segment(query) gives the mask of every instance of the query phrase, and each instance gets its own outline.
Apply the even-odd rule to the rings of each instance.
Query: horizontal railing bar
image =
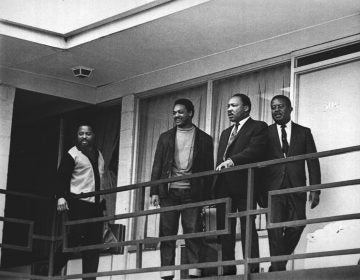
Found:
[[[7,271],[0,270],[0,276],[5,276],[13,278],[27,279],[36,280],[46,280],[53,279],[52,277],[36,275],[32,274],[22,273]]]
[[[234,218],[243,217],[248,215],[252,216],[253,215],[267,214],[269,211],[269,209],[267,208],[260,208],[262,209],[257,209],[245,211],[231,213],[227,214],[227,217],[230,218]]]
[[[171,266],[155,267],[135,269],[122,270],[114,271],[93,273],[85,274],[69,275],[64,278],[53,278],[56,279],[72,279],[80,277],[99,277],[128,274],[145,273],[162,271],[177,270],[185,270],[193,268],[205,268],[222,266],[231,265],[241,265],[245,263],[243,259],[241,260],[222,261],[214,262],[201,263],[193,264],[187,264]],[[249,258],[247,263],[260,263],[265,262],[291,260],[295,259],[314,258],[319,257],[334,256],[356,254],[360,253],[360,248],[358,249],[349,249],[320,252],[306,253],[302,254],[278,256],[259,258]]]
[[[353,180],[348,180],[335,182],[329,183],[312,185],[308,186],[302,186],[298,187],[288,188],[277,190],[273,190],[268,192],[269,196],[285,194],[300,192],[304,192],[318,190],[331,188],[347,186],[354,185],[359,185],[360,183],[360,179],[351,179]]]
[[[31,252],[32,250],[32,248],[28,246],[27,247],[23,246],[7,244],[0,243],[0,248],[11,249],[21,251]]]
[[[53,200],[53,198],[48,196],[35,195],[33,194],[21,192],[11,191],[4,189],[0,189],[0,194],[10,195],[14,196],[18,196],[23,197],[36,199],[45,200]]]
[[[127,213],[102,217],[92,218],[77,220],[66,221],[63,225],[68,226],[77,224],[81,224],[93,222],[99,222],[115,220],[125,219],[156,214],[164,212],[177,211],[190,208],[197,208],[207,206],[211,206],[217,204],[226,203],[230,203],[230,198],[222,198],[218,199],[197,202],[178,205],[174,206],[162,207],[155,209],[138,211],[136,212]]]
[[[283,222],[276,223],[272,223],[268,222],[267,225],[267,229],[270,229],[284,227],[290,227],[303,226],[303,225],[319,223],[330,222],[343,220],[347,220],[360,219],[360,213],[353,213],[355,214],[350,214],[340,215],[327,217],[315,218],[306,220],[299,220]]]
[[[44,235],[34,234],[33,233],[32,238],[37,240],[52,241],[58,241],[62,240],[62,237],[60,236],[52,236]]]
[[[326,151],[295,156],[279,159],[265,161],[241,165],[228,168],[217,171],[212,170],[210,171],[205,171],[188,175],[180,176],[176,177],[144,182],[130,185],[119,186],[115,188],[80,194],[72,196],[72,198],[82,198],[91,197],[97,195],[103,195],[147,187],[155,185],[174,182],[184,180],[198,178],[198,177],[215,176],[220,174],[242,170],[252,168],[263,168],[267,166],[280,164],[287,163],[295,161],[326,157],[348,153],[353,152],[360,151],[360,145]],[[19,196],[29,198],[48,200],[52,200],[55,198],[26,193],[11,191],[4,189],[0,189],[0,194]]]
[[[360,151],[360,145],[326,151],[295,156],[279,159],[277,159],[259,162],[235,166],[217,171],[212,170],[195,173],[194,174],[175,177],[144,182],[134,184],[130,185],[119,186],[115,188],[106,190],[102,190],[98,191],[75,195],[72,197],[77,198],[82,198],[89,197],[97,195],[102,195],[114,193],[136,189],[156,185],[174,182],[184,180],[195,179],[193,178],[219,175],[225,173],[243,170],[251,168],[263,168],[267,166],[287,163],[302,160],[327,157],[341,154],[353,152]]]
[[[256,263],[271,262],[300,259],[313,258],[332,256],[348,255],[355,254],[359,254],[360,252],[360,248],[356,248],[354,249],[346,249],[329,251],[319,252],[306,253],[289,255],[285,255],[268,257],[256,258],[252,258],[248,259],[249,264],[250,263]]]
[[[181,176],[145,182],[129,185],[119,186],[115,188],[111,189],[103,190],[81,194],[75,195],[71,198],[84,198],[93,196],[98,195],[103,195],[136,189],[165,183],[169,183],[178,181],[182,180],[198,178],[198,177],[215,176],[220,174],[242,170],[252,168],[262,168],[267,166],[280,164],[287,163],[295,161],[318,158],[327,157],[347,153],[353,152],[360,151],[360,145],[332,150],[295,156],[279,159],[265,161],[259,162],[236,166],[218,171],[210,170],[212,171],[205,171],[188,175]],[[53,200],[53,198],[26,193],[4,190],[6,189],[0,189],[0,193],[2,194],[26,197],[29,198],[49,200]]]
[[[112,247],[117,247],[134,245],[145,244],[152,244],[157,243],[163,241],[169,241],[181,239],[201,238],[204,237],[216,236],[228,234],[230,229],[222,229],[224,230],[219,230],[206,232],[202,232],[190,233],[178,235],[165,236],[161,237],[153,238],[152,237],[139,240],[133,240],[117,242],[104,244],[97,244],[84,246],[72,247],[63,248],[63,252],[78,252],[86,250],[99,249],[106,249]]]
[[[188,264],[176,265],[172,266],[152,267],[132,269],[103,272],[92,273],[82,274],[75,274],[64,276],[58,276],[51,278],[55,280],[66,279],[86,278],[89,277],[100,277],[120,275],[133,274],[146,273],[163,271],[176,270],[187,270],[193,268],[203,268],[223,266],[240,264],[244,264],[244,260],[239,260],[235,261],[234,260],[230,261],[210,262],[204,263]]]
[[[1,216],[0,219],[0,221],[9,222],[13,223],[26,224],[30,226],[30,225],[34,223],[34,221],[28,220],[17,218],[5,217]]]

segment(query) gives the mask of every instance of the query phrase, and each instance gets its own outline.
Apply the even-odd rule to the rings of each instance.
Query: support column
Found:
[[[137,101],[134,95],[129,95],[122,98],[121,126],[119,144],[119,152],[118,175],[117,186],[122,186],[131,184],[135,182],[135,173],[134,171],[136,159],[137,108]],[[116,214],[120,214],[132,212],[134,207],[133,195],[134,191],[117,192],[116,203]],[[128,258],[126,246],[124,255],[120,255],[114,256],[113,265],[113,270],[118,270],[127,268]],[[126,225],[126,240],[131,240],[133,235],[132,230],[132,223],[128,220],[120,220],[116,222]],[[112,279],[115,280],[126,279],[126,276],[122,275],[123,276],[113,276]]]
[[[0,189],[7,189],[7,182],[8,168],[10,149],[11,132],[13,113],[13,108],[15,93],[15,88],[1,84],[0,85]],[[5,195],[0,195],[0,216],[4,217],[5,203]],[[2,243],[3,231],[3,224],[1,221],[0,226],[0,240]],[[1,258],[1,250],[0,252],[0,260]]]

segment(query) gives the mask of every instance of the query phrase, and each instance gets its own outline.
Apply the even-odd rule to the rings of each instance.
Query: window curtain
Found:
[[[242,93],[247,95],[251,98],[252,107],[250,115],[254,120],[261,120],[271,124],[272,120],[270,106],[270,102],[272,97],[279,94],[289,96],[290,78],[290,63],[287,63],[276,66],[249,73],[214,81],[213,88],[213,111],[214,117],[212,130],[212,134],[214,137],[214,143],[215,153],[217,153],[218,146],[220,135],[223,130],[231,125],[227,115],[227,104],[230,97],[236,93]]]
[[[153,160],[157,144],[160,134],[174,127],[172,115],[174,101],[180,98],[188,98],[193,102],[195,110],[193,119],[193,123],[201,129],[204,129],[206,116],[206,97],[207,85],[202,85],[196,87],[158,96],[156,96],[140,100],[139,110],[140,114],[139,149],[137,178],[138,182],[150,181]],[[148,209],[150,202],[150,188],[146,188],[144,192],[138,192],[137,201],[137,209]],[[136,238],[142,238],[145,231],[145,220],[140,218],[139,218],[136,224],[137,229],[135,231],[138,236]]]
[[[120,122],[121,114],[121,109],[120,105],[115,107],[106,109],[101,111],[97,113],[94,121],[96,129],[96,139],[98,147],[102,154],[104,158],[105,164],[105,171],[102,184],[102,189],[110,189],[116,187],[117,179],[117,159],[119,143]],[[106,195],[102,196],[106,199],[107,211],[108,215],[115,215],[116,192],[111,194]]]

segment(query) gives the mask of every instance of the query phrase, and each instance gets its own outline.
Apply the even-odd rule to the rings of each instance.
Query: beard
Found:
[[[79,150],[91,160],[91,161],[96,162],[97,158],[97,150],[95,146],[89,143],[87,144],[89,145],[81,145],[81,143],[79,143],[76,145]]]

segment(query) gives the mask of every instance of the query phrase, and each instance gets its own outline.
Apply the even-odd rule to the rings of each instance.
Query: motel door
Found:
[[[351,146],[360,145],[360,61],[358,60],[303,73],[297,75],[297,97],[298,102],[297,111],[297,119],[298,123],[311,128],[317,147],[318,152]],[[360,243],[356,232],[360,230],[360,224],[359,220],[307,225],[298,248],[298,253],[353,248],[360,248]],[[360,186],[347,186],[333,189],[323,190],[320,197],[320,205],[313,210],[307,210],[307,218],[313,218],[347,214],[360,212]],[[360,152],[353,153],[321,159],[322,182],[327,183],[360,178]],[[360,256],[340,256],[317,259],[311,259],[303,262],[306,268],[343,265],[356,265]]]

